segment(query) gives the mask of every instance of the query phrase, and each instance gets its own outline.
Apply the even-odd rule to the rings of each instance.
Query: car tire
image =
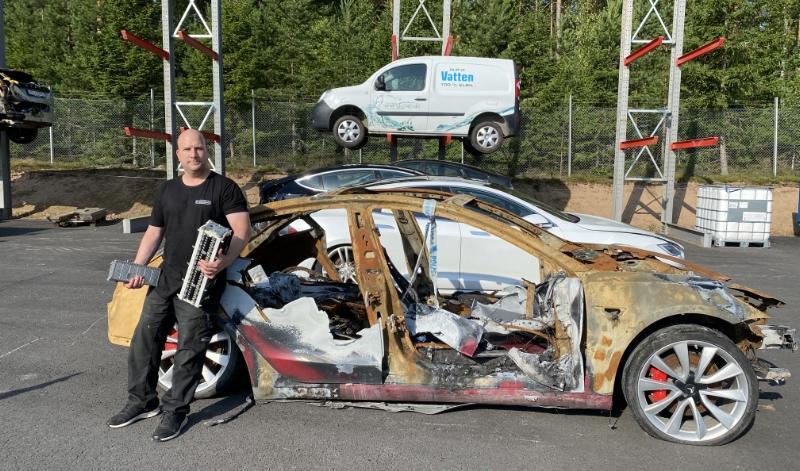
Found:
[[[195,391],[194,398],[201,399],[213,397],[229,389],[235,382],[241,359],[241,355],[235,342],[225,330],[221,329],[214,333],[207,347],[203,369],[203,376]],[[174,362],[174,356],[178,343],[178,334],[176,326],[170,333],[167,338],[159,367],[158,378],[158,386],[160,390],[166,391],[172,386],[171,375],[171,369]]]
[[[367,143],[367,131],[361,119],[353,115],[344,115],[336,120],[332,129],[334,138],[338,145],[348,149],[360,149]]]
[[[343,244],[328,249],[328,256],[337,269],[341,281],[357,284],[352,246],[349,244]],[[313,271],[324,276],[325,271],[318,262],[314,262]]]
[[[754,422],[758,399],[758,385],[754,370],[745,356],[730,339],[718,331],[698,325],[675,325],[655,332],[638,344],[625,364],[621,383],[625,398],[637,422],[651,436],[672,442],[693,445],[722,445],[735,439],[749,429]]]
[[[497,123],[490,121],[483,121],[476,124],[470,131],[470,147],[476,152],[482,154],[489,154],[497,151],[503,143],[503,135],[502,130]]]
[[[28,144],[34,141],[38,134],[38,129],[34,128],[21,128],[13,129],[13,128],[8,130],[8,138],[13,142],[19,144]]]

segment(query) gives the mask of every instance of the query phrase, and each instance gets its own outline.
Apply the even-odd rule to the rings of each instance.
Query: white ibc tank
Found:
[[[696,212],[696,229],[711,234],[715,245],[722,246],[732,242],[736,245],[747,246],[751,243],[768,247],[771,224],[772,202],[772,189],[768,187],[748,187],[721,185],[703,185],[698,188]]]

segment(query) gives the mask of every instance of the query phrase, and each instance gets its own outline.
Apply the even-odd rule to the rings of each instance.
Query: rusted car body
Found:
[[[557,238],[526,221],[468,196],[413,190],[376,191],[346,190],[337,193],[277,202],[251,209],[252,221],[264,223],[242,253],[242,264],[230,269],[218,319],[221,328],[232,337],[245,360],[255,399],[297,399],[423,403],[470,403],[610,409],[623,392],[643,428],[654,436],[682,443],[717,444],[733,440],[752,424],[757,398],[756,378],[783,381],[789,372],[759,363],[757,348],[796,348],[792,329],[768,325],[767,309],[782,302],[756,290],[729,283],[726,277],[685,261],[623,247],[575,245]],[[461,293],[447,299],[437,295],[435,284],[435,245],[426,244],[432,229],[418,227],[414,212],[476,226],[536,256],[541,264],[540,284],[524,281],[502,293]],[[358,285],[341,283],[326,252],[325,235],[309,216],[316,211],[337,208],[347,209]],[[374,211],[392,212],[403,241],[405,260],[390,260],[381,246],[381,234],[372,217]],[[112,302],[110,329],[116,329],[112,342],[126,343],[118,325],[135,317],[136,303]],[[313,256],[332,279],[293,277],[292,267]],[[284,229],[300,218],[312,228],[298,234]],[[412,278],[406,280],[395,267],[405,263]],[[690,341],[683,341],[679,333],[688,328]],[[663,349],[650,353],[650,343]]]

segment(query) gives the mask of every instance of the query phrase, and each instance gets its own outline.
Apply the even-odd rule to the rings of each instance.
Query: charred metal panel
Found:
[[[390,273],[379,238],[379,233],[372,218],[373,211],[380,210],[382,206],[366,205],[348,205],[348,217],[358,282],[371,323],[379,322],[387,332],[386,336],[389,370],[389,375],[400,381],[426,383],[431,376],[422,364],[421,358],[414,347],[405,325],[404,309],[394,285],[387,277]]]
[[[401,238],[405,259],[409,274],[413,274],[419,262],[418,272],[413,277],[413,284],[410,291],[417,302],[421,301],[435,294],[434,284],[430,277],[430,267],[427,248],[425,244],[424,235],[416,222],[413,212],[409,211],[399,210],[394,212],[395,219]]]
[[[329,398],[344,400],[371,401],[442,403],[465,403],[510,405],[517,406],[567,408],[611,409],[613,397],[609,395],[603,395],[591,393],[545,392],[528,389],[521,383],[510,381],[493,388],[446,388],[429,385],[417,385],[387,384],[379,385],[349,384],[331,385],[329,389]],[[299,396],[296,394],[292,397],[314,399],[314,397]]]
[[[281,309],[260,309],[250,296],[241,288],[229,285],[222,296],[221,305],[233,323],[252,346],[279,374],[296,381],[310,383],[338,383],[343,382],[382,383],[383,345],[379,326],[375,325],[359,332],[360,339],[347,341],[336,341],[330,333],[327,315],[319,310],[311,298],[301,298],[288,304]],[[273,385],[279,378],[271,378]]]
[[[594,392],[609,393],[613,391],[615,378],[624,352],[636,336],[650,325],[660,320],[677,315],[690,314],[706,315],[736,325],[743,321],[742,312],[747,319],[754,320],[768,317],[765,313],[734,298],[737,308],[732,311],[728,308],[726,297],[719,297],[723,302],[715,304],[711,300],[719,294],[717,285],[709,285],[705,289],[702,283],[689,282],[690,276],[675,276],[670,278],[664,275],[644,272],[626,273],[595,272],[582,274],[586,299],[587,318],[586,335],[586,359],[593,378],[591,387]]]
[[[416,304],[413,310],[406,314],[406,323],[412,336],[425,333],[432,335],[462,354],[471,356],[475,354],[483,335],[484,330],[480,323],[464,318],[445,310],[431,307],[423,304]]]

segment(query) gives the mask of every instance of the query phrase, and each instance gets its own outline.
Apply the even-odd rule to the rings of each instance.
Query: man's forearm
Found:
[[[246,240],[249,238],[249,228],[238,234],[235,231],[232,236],[227,251],[222,259],[222,268],[226,268],[232,264],[239,256],[246,244]]]
[[[161,243],[161,238],[162,230],[153,226],[148,226],[148,228],[143,236],[138,248],[134,263],[143,265],[147,264],[158,249]]]

